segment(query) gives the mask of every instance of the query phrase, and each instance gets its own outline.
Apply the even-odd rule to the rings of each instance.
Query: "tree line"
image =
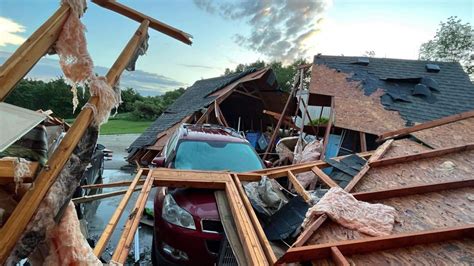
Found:
[[[66,119],[75,118],[78,114],[81,108],[88,100],[90,95],[87,89],[78,88],[79,99],[78,109],[73,114],[73,106],[72,101],[73,95],[70,87],[63,78],[58,78],[47,82],[39,80],[28,79],[24,79],[20,81],[10,95],[6,98],[5,102],[28,109],[35,110],[41,109],[44,110],[52,110],[57,117]],[[156,96],[142,96],[133,88],[122,89],[122,99],[123,103],[118,108],[118,113],[128,113],[127,118],[135,120],[154,120],[172,103],[180,96],[184,93],[185,89],[181,88],[167,92],[162,95]]]

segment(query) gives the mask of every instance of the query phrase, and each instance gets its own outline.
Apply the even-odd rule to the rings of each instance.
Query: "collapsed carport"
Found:
[[[181,123],[202,123],[219,124],[232,127],[238,131],[263,133],[269,127],[273,127],[276,120],[271,116],[263,112],[268,111],[276,113],[281,112],[281,108],[285,103],[288,97],[288,93],[281,91],[272,68],[264,68],[259,70],[252,68],[243,72],[197,81],[161,115],[156,120],[147,130],[132,143],[128,150],[129,154],[127,161],[132,162],[138,162],[143,165],[148,165],[154,157],[160,153],[169,137]],[[296,104],[292,102],[289,110],[294,110]]]

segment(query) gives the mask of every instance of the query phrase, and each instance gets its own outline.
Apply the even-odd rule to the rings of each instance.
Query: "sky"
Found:
[[[250,63],[257,60],[290,62],[295,59],[303,57],[309,60],[318,53],[329,55],[361,56],[367,51],[374,51],[377,57],[417,59],[419,46],[433,37],[441,21],[445,21],[450,16],[455,16],[474,25],[474,0],[468,0],[251,0],[231,1],[189,0],[118,0],[128,6],[193,35],[193,44],[189,46],[152,29],[149,30],[150,37],[148,50],[145,56],[140,57],[137,63],[137,71],[123,74],[121,85],[126,87],[131,86],[146,95],[157,95],[169,90],[192,85],[196,80],[222,75],[226,68],[233,68],[240,63]],[[82,20],[87,29],[88,48],[99,74],[105,74],[137,28],[138,23],[88,1],[88,8]],[[60,0],[0,0],[0,64],[58,8]],[[45,80],[61,76],[56,56],[46,56],[30,73],[28,77]]]

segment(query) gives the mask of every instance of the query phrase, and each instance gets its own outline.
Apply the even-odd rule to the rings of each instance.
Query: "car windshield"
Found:
[[[251,146],[245,143],[237,143],[217,141],[182,141],[178,146],[174,163],[174,168],[179,169],[206,170],[227,170],[237,172],[243,172],[263,169],[262,164],[260,159]]]

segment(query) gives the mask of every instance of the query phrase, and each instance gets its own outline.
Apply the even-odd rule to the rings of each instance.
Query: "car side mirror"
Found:
[[[266,167],[267,168],[272,168],[273,167],[273,163],[271,161],[265,160],[264,159],[264,164]]]
[[[165,165],[165,157],[155,157],[152,161],[152,165],[154,165],[156,167],[164,167]]]

